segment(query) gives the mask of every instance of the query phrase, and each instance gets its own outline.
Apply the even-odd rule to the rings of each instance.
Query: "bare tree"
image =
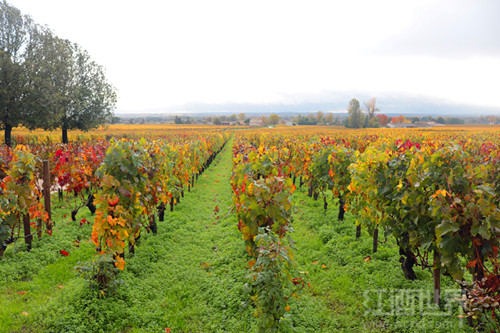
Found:
[[[377,108],[376,107],[376,98],[372,97],[368,102],[364,103],[365,110],[367,113],[369,119],[372,119],[375,115],[375,113],[381,111]]]

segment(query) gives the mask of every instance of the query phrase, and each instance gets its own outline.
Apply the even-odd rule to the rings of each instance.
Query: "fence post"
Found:
[[[28,251],[30,251],[32,247],[32,240],[33,236],[31,234],[30,220],[29,213],[23,215],[23,223],[25,239],[25,242],[27,246]]]

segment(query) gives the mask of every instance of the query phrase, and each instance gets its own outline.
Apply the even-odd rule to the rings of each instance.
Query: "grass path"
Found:
[[[169,327],[174,331],[208,332],[223,331],[249,331],[253,322],[247,313],[241,312],[240,305],[243,301],[241,290],[245,279],[246,250],[238,230],[234,214],[230,213],[232,200],[230,184],[231,156],[231,143],[230,141],[208,170],[200,177],[191,192],[187,192],[175,210],[166,214],[165,221],[159,224],[159,234],[146,240],[138,249],[136,256],[131,259],[126,271],[128,288],[134,295],[131,307],[148,308],[148,314],[135,319],[132,325],[146,331]]]

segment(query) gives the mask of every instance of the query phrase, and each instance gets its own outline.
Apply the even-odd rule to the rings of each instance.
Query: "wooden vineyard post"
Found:
[[[25,242],[27,246],[28,251],[30,251],[32,247],[32,238],[33,238],[31,234],[30,219],[29,214],[25,214],[23,217],[23,224],[24,230]]]
[[[440,268],[441,264],[440,255],[438,251],[434,249],[433,273],[434,281],[434,303],[439,306],[440,302]]]
[[[52,230],[51,209],[51,204],[50,197],[51,199],[50,184],[49,162],[48,160],[44,160],[43,163],[43,183],[44,199],[44,203],[45,211],[46,211],[48,215],[47,230],[50,231]]]
[[[379,233],[378,227],[374,229],[373,236],[373,253],[376,253],[378,248],[378,231]]]

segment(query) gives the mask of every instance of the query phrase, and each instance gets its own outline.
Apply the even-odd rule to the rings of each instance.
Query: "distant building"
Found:
[[[389,128],[414,128],[418,127],[417,124],[409,123],[390,123],[386,126]]]
[[[428,128],[434,126],[428,122],[420,121],[422,122],[417,122],[414,124],[418,126],[416,127],[423,128]]]
[[[237,124],[237,122],[235,121],[225,121],[221,123],[221,125],[230,126],[236,126]]]
[[[249,127],[250,126],[259,127],[264,126],[264,124],[260,118],[254,118],[250,119]]]
[[[425,128],[442,126],[446,126],[446,125],[433,122],[418,122],[416,123],[391,123],[387,124],[387,128]]]

